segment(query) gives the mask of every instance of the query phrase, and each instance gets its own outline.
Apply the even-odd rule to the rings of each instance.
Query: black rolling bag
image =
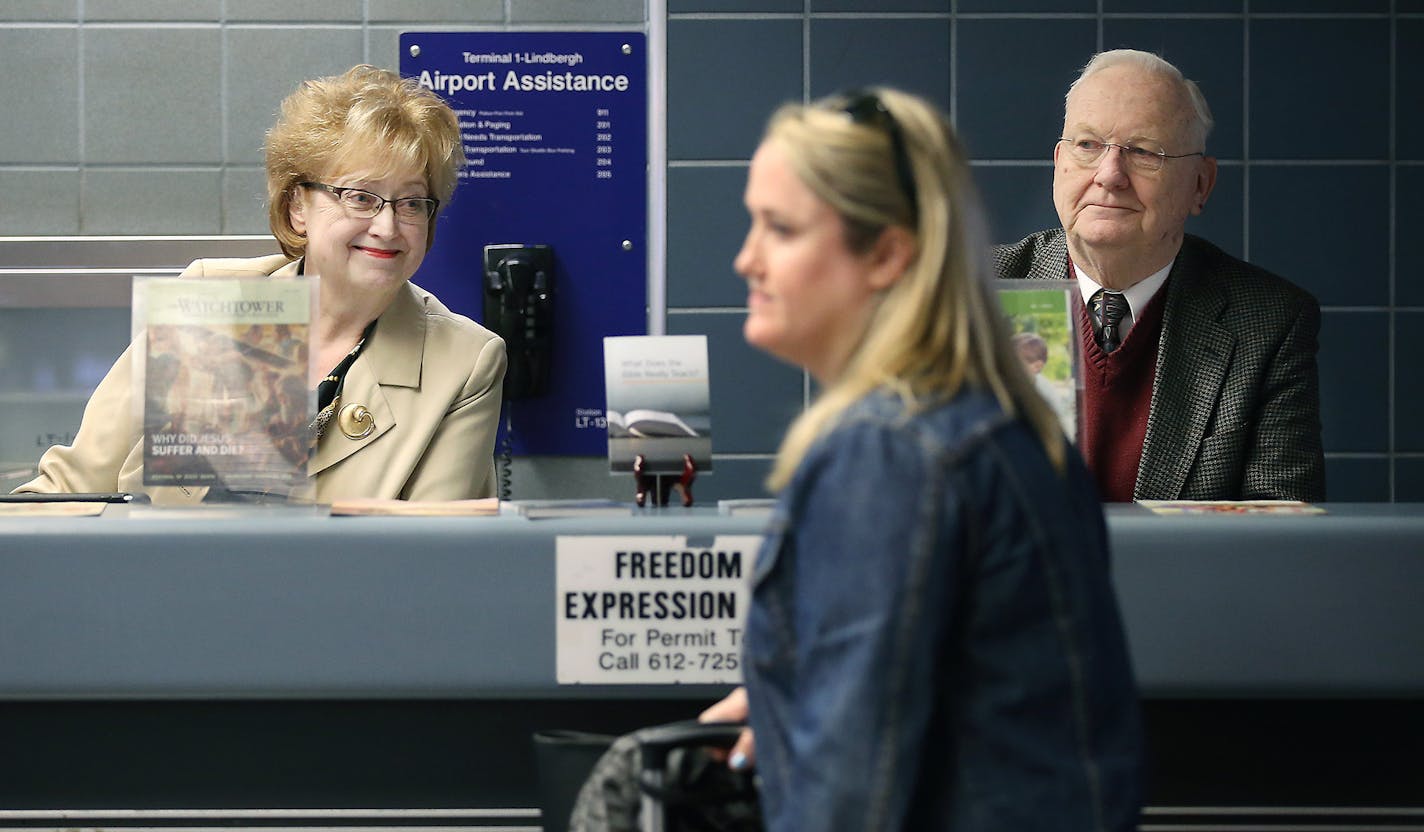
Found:
[[[704,749],[711,747],[727,748],[734,744],[743,726],[736,724],[687,721],[645,728],[619,738],[598,760],[583,785],[573,806],[568,829],[572,832],[759,832],[762,827],[753,774],[729,770],[725,763],[711,758]],[[546,832],[557,827],[546,825]]]

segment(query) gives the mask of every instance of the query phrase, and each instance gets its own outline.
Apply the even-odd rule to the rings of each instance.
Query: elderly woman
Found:
[[[748,283],[747,341],[810,372],[824,392],[787,432],[769,480],[780,498],[756,566],[745,643],[745,687],[704,714],[704,718],[750,717],[769,830],[1134,830],[1139,804],[1140,731],[1135,686],[1111,583],[1104,521],[1091,480],[1014,353],[986,271],[980,212],[962,153],[946,120],[924,101],[886,89],[778,110],[751,164],[744,198],[752,223],[734,266]],[[745,735],[730,760],[738,768],[752,756],[751,735]]]
[[[457,117],[436,95],[390,71],[359,65],[342,75],[305,82],[282,103],[280,118],[267,134],[266,155],[271,227],[284,253],[250,260],[198,260],[182,273],[194,277],[319,276],[320,298],[310,335],[319,410],[311,426],[313,446],[308,466],[319,502],[342,498],[463,499],[494,494],[493,451],[506,361],[503,341],[410,282],[433,242],[437,211],[452,195],[464,159]],[[127,351],[93,393],[73,445],[52,447],[41,457],[38,476],[17,491],[52,492],[149,491],[156,502],[197,502],[206,489],[180,486],[143,487],[143,442],[128,418],[133,371]]]

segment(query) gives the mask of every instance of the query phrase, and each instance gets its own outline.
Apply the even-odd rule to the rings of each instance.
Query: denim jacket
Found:
[[[937,407],[910,416],[892,395],[862,399],[809,452],[781,496],[755,569],[745,645],[746,675],[767,826],[774,832],[834,830],[1134,830],[1140,802],[1141,733],[1135,685],[1110,577],[1105,525],[1094,487],[1075,451],[1063,476],[1053,470],[1036,435],[1025,423],[1004,415],[992,396],[970,390]]]

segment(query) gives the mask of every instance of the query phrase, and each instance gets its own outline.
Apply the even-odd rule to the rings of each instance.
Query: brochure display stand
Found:
[[[709,380],[705,336],[629,336],[604,338],[605,383],[607,394],[608,452],[611,472],[632,471],[635,480],[637,505],[665,506],[673,489],[680,493],[683,507],[693,505],[691,486],[698,473],[712,468]]]

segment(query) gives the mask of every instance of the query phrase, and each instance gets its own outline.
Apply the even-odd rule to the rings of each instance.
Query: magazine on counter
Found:
[[[1076,282],[1069,280],[998,280],[1000,307],[1008,320],[1013,349],[1028,371],[1039,394],[1054,410],[1068,439],[1076,442],[1078,435],[1078,415],[1082,397],[1081,353],[1076,325],[1073,293],[1079,291]]]
[[[500,512],[500,502],[497,497],[454,500],[408,500],[381,498],[346,498],[334,500],[330,508],[330,516],[418,516],[422,517],[467,516],[497,516]]]
[[[247,498],[254,494],[301,499],[311,496],[306,472],[316,395],[310,382],[310,324],[316,310],[316,278],[134,278],[134,399],[142,436],[145,486],[209,487],[209,500],[231,495]]]
[[[685,455],[690,455],[699,473],[711,470],[711,422],[706,336],[625,336],[604,338],[604,352],[609,459],[611,471],[632,471],[636,457],[643,456],[645,472],[655,474],[682,473]]]
[[[507,503],[512,513],[531,519],[547,519],[598,516],[627,516],[632,514],[632,504],[608,499],[594,498],[584,499],[518,500]]]
[[[778,501],[773,498],[742,498],[738,499],[722,499],[717,502],[719,514],[728,515],[771,515]]]
[[[1189,515],[1258,515],[1263,514],[1286,515],[1317,515],[1326,513],[1324,508],[1307,502],[1288,500],[1201,501],[1182,500],[1142,500],[1137,503],[1155,514],[1168,516]]]

